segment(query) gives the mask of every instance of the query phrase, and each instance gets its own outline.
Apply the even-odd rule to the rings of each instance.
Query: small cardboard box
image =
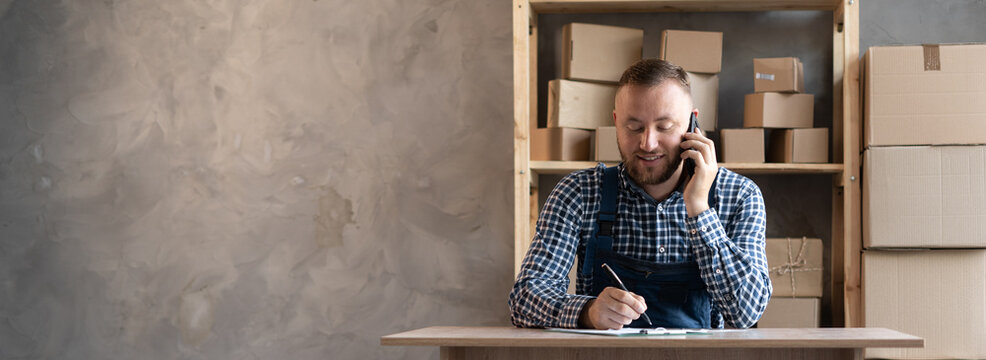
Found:
[[[880,46],[870,47],[864,59],[864,141],[867,146],[966,144],[986,144],[986,54],[986,44],[956,44],[951,45],[895,46]]]
[[[691,88],[691,92],[694,105],[699,111],[697,118],[700,130],[710,132],[715,131],[717,124],[717,113],[718,97],[719,79],[717,74],[704,74],[687,72]]]
[[[820,298],[796,298],[776,297],[772,296],[757,326],[759,328],[816,328],[820,326]]]
[[[772,92],[747,94],[744,100],[744,127],[751,128],[811,128],[813,124],[813,113],[814,97],[810,94],[791,94]]]
[[[539,128],[532,131],[530,144],[531,154],[531,160],[539,161],[543,160],[566,161],[586,161],[590,160],[590,148],[592,144],[592,135],[594,131],[570,128]]]
[[[616,127],[612,126],[604,126],[596,129],[595,137],[595,144],[594,149],[596,161],[621,161],[621,159],[618,147],[616,133]]]
[[[642,58],[643,29],[579,23],[571,23],[563,26],[562,76],[567,79],[616,83],[628,67]]]
[[[547,117],[547,127],[566,127],[593,130],[601,126],[612,126],[614,121],[613,115],[616,90],[617,86],[557,79],[549,81],[549,91]]]
[[[662,41],[659,54],[660,59],[666,60],[681,67],[686,71],[700,73],[719,73],[721,69],[723,35],[722,32],[673,30],[664,30],[661,36]]]
[[[769,275],[773,288],[772,296],[781,297],[822,297],[822,255],[823,247],[821,239],[807,238],[767,238],[766,243],[766,253],[769,270]]]
[[[916,359],[986,359],[986,268],[986,250],[975,250],[876,251],[864,251],[862,258],[862,287],[864,307],[864,326],[887,328],[924,338],[924,348],[867,348],[865,358]]]
[[[723,162],[732,163],[763,163],[765,159],[765,135],[763,129],[752,128],[750,129],[724,129],[720,130],[722,147]]]
[[[781,92],[804,93],[804,82],[803,65],[799,59],[795,57],[785,57],[781,58],[754,58],[754,84],[755,92]]]
[[[947,146],[943,147],[910,146],[906,147],[874,147],[864,151],[862,185],[863,245],[867,248],[981,248],[986,247],[986,160],[986,146]]]
[[[813,128],[811,129],[781,129],[773,130],[771,134],[769,156],[768,161],[778,163],[828,163],[828,128]]]

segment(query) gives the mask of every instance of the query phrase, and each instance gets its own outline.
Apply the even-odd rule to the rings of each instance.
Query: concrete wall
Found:
[[[436,349],[380,348],[379,336],[411,328],[440,324],[507,324],[506,297],[512,283],[511,150],[511,32],[508,3],[485,1],[219,1],[121,1],[5,2],[0,27],[0,359],[53,359],[292,359],[435,358]]]
[[[507,325],[506,295],[512,282],[512,124],[511,15],[509,2],[476,0],[279,1],[273,0],[0,2],[0,359],[272,359],[437,358],[436,349],[379,347],[379,335],[430,325]],[[986,41],[986,1],[859,0],[862,7],[862,47],[887,43]],[[776,230],[827,232],[829,198],[823,193],[806,201],[820,207],[785,219],[775,210],[806,202],[798,191],[805,185],[826,188],[828,180],[810,177],[759,177]],[[763,15],[782,22],[814,21],[802,14]],[[727,27],[750,26],[749,20],[724,16],[715,20]]]

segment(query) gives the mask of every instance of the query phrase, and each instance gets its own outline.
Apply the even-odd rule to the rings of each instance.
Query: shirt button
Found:
[[[691,230],[691,234],[696,234],[697,232],[697,230],[693,229]]]
[[[716,269],[716,271],[714,271],[718,274],[721,274],[722,272],[722,270],[720,269]]]
[[[659,251],[660,253],[664,253],[666,251],[665,248],[666,247],[661,246],[660,248],[659,246]]]
[[[663,206],[661,205],[660,204],[657,208],[658,212],[663,212]]]
[[[699,229],[704,232],[707,230],[707,227],[705,226],[703,226]]]

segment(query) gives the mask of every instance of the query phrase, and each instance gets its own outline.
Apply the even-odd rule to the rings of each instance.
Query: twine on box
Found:
[[[785,275],[790,274],[792,293],[792,297],[797,296],[796,286],[795,273],[802,272],[821,271],[821,268],[808,268],[805,254],[807,246],[807,238],[805,235],[802,239],[800,248],[796,258],[792,252],[792,242],[791,238],[787,237],[788,262],[784,264],[770,268],[769,271],[779,275]]]

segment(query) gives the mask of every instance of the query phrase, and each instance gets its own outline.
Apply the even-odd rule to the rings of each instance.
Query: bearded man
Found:
[[[683,68],[658,59],[644,59],[627,68],[619,81],[613,114],[622,162],[610,169],[601,164],[593,168],[576,171],[563,178],[552,191],[539,214],[535,234],[508,300],[512,321],[515,326],[614,329],[625,327],[712,328],[753,326],[762,315],[772,291],[765,255],[765,210],[761,191],[753,181],[717,165],[714,144],[698,129],[686,131],[699,114],[692,101],[688,77]],[[569,273],[578,260],[576,294],[567,294]],[[624,291],[601,264],[607,264],[629,291]]]

